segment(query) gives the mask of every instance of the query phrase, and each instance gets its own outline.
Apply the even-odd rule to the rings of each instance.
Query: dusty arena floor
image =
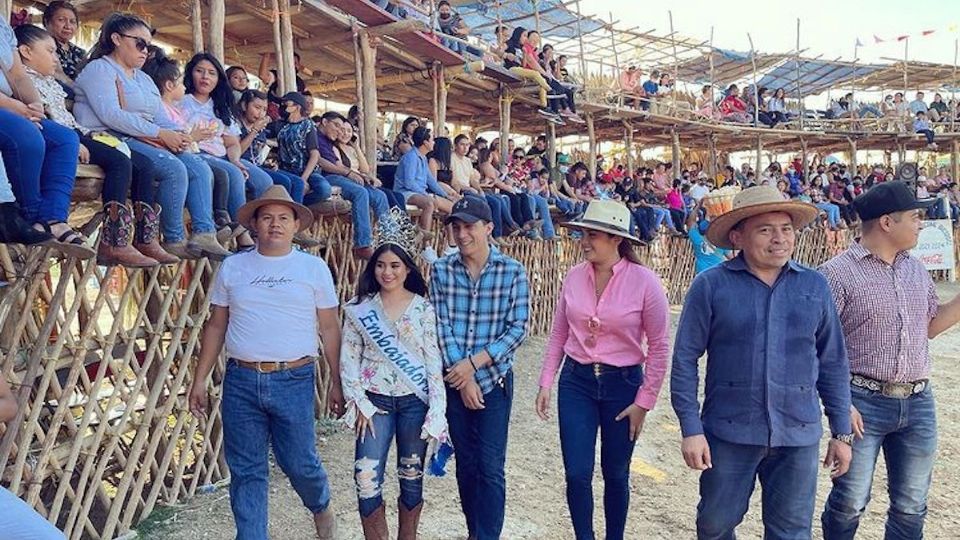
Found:
[[[530,338],[521,350],[516,365],[516,390],[510,435],[507,471],[508,493],[504,539],[568,539],[573,537],[565,502],[563,474],[556,421],[542,422],[534,415],[533,404],[545,338]],[[697,473],[686,469],[679,452],[679,425],[670,407],[666,383],[656,409],[651,412],[634,454],[631,507],[626,537],[632,539],[695,538],[694,520],[697,497]],[[958,538],[960,523],[960,392],[960,328],[954,328],[931,343],[934,360],[934,387],[937,397],[940,432],[939,452],[930,497],[926,536],[932,539]],[[235,533],[226,490],[197,496],[183,506],[161,508],[140,531],[145,538],[166,540],[231,539]],[[342,430],[322,439],[320,452],[331,479],[341,540],[362,539],[352,480],[353,442],[351,434]],[[455,479],[451,472],[444,478],[426,477],[425,486],[426,505],[420,529],[423,540],[462,540],[466,535],[459,509]],[[278,540],[304,540],[314,538],[311,519],[280,470],[273,465],[270,499],[271,538]],[[887,503],[883,466],[879,465],[873,493],[874,498],[863,521],[858,539],[881,539]],[[743,538],[762,538],[758,494],[755,494],[751,509],[737,533]],[[396,536],[396,481],[390,469],[385,492],[392,535]],[[821,471],[814,536],[819,539],[819,512],[830,485],[827,471]],[[941,302],[947,301],[960,291],[960,285],[940,285]],[[597,536],[603,538],[603,514],[599,496],[595,517]],[[598,467],[594,494],[602,493]],[[673,324],[675,328],[679,308],[674,309]]]

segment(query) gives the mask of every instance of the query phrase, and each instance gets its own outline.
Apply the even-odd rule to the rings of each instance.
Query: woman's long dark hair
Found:
[[[126,34],[131,30],[138,27],[142,27],[153,33],[153,29],[141,18],[128,13],[114,12],[107,16],[102,25],[98,40],[94,46],[90,49],[88,62],[107,56],[113,53],[116,47],[112,40],[112,34]]]
[[[402,134],[406,134],[409,126],[414,122],[416,122],[421,125],[422,123],[418,117],[410,116],[403,121],[400,133]]]
[[[407,253],[401,248],[394,244],[385,244],[376,249],[365,267],[358,281],[356,296],[356,304],[368,299],[379,292],[381,288],[375,276],[376,265],[381,255],[388,251],[396,255],[401,260],[408,270],[408,274],[403,285],[405,289],[415,294],[426,297],[428,288],[424,278],[418,267]]]
[[[216,85],[210,95],[213,102],[215,116],[227,126],[231,125],[233,118],[234,102],[233,91],[229,84],[229,80],[223,67],[217,58],[207,52],[202,52],[193,56],[184,69],[184,82],[186,93],[193,94],[196,90],[193,79],[193,70],[200,62],[205,60],[211,63],[217,72],[218,78]]]
[[[507,41],[506,46],[518,49],[522,47],[521,38],[523,33],[526,32],[526,29],[522,27],[516,27],[511,36]]]
[[[624,238],[618,246],[618,255],[632,263],[643,266],[643,264],[632,243]]]
[[[440,170],[451,170],[452,152],[452,145],[450,139],[447,137],[436,137],[434,140],[434,147],[427,157],[432,158],[438,162],[440,166]]]
[[[14,30],[18,46],[25,45],[30,46],[37,42],[44,40],[48,38],[53,39],[52,34],[46,30],[37,26],[26,24],[22,25],[18,25]]]

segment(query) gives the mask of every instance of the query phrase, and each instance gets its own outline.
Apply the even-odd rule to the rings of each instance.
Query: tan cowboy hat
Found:
[[[309,228],[313,222],[314,218],[312,211],[304,205],[295,202],[283,186],[275,185],[267,189],[260,197],[241,206],[237,213],[237,221],[244,226],[249,226],[257,209],[264,205],[273,204],[283,204],[289,206],[294,212],[300,223],[299,232]]]
[[[579,220],[559,224],[562,226],[575,229],[586,229],[599,231],[624,238],[638,245],[644,244],[641,240],[630,234],[631,213],[625,205],[619,202],[611,200],[595,200],[590,202],[583,216]]]
[[[706,234],[708,240],[717,247],[732,249],[734,247],[729,239],[729,232],[744,220],[757,215],[775,212],[783,212],[791,216],[794,226],[798,229],[807,225],[817,217],[819,211],[814,205],[803,202],[783,199],[783,195],[775,188],[771,186],[758,186],[745,189],[736,195],[733,201],[731,210],[712,220]]]

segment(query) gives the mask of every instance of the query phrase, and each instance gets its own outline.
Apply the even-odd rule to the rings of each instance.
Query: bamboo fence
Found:
[[[20,409],[17,419],[0,427],[0,459],[3,484],[74,539],[113,538],[130,530],[157,506],[176,503],[228,480],[222,449],[219,386],[223,376],[223,362],[215,368],[210,383],[212,399],[208,419],[199,422],[189,413],[186,398],[203,323],[208,313],[208,286],[218,265],[205,259],[145,270],[99,267],[92,261],[52,260],[47,249],[0,246],[0,263],[8,284],[0,289],[0,375],[13,383]],[[565,236],[554,242],[513,239],[500,249],[525,265],[530,276],[531,334],[549,333],[555,303],[566,271],[581,259],[576,240]],[[347,215],[320,218],[309,233],[328,242],[319,254],[331,268],[341,301],[349,300],[362,265],[352,257],[352,228]],[[661,276],[671,303],[679,304],[693,276],[693,252],[684,238],[664,237],[639,251],[642,259]],[[796,259],[814,266],[845,248],[850,235],[812,230],[801,233]],[[317,379],[316,414],[326,411],[327,366],[324,362]],[[440,225],[436,222],[437,242],[441,242]]]

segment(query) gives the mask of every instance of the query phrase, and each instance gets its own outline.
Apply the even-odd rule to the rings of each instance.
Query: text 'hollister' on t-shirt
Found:
[[[319,348],[317,309],[337,308],[338,301],[332,276],[326,262],[312,255],[295,250],[284,256],[270,257],[253,250],[228,257],[221,266],[215,278],[211,293],[211,304],[229,308],[229,320],[225,342],[228,357],[251,361],[292,361],[307,356],[318,355]]]

